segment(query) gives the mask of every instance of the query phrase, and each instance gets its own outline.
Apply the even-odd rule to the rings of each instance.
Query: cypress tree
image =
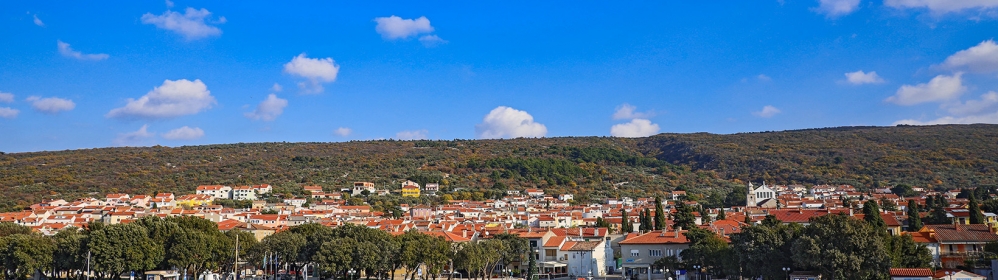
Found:
[[[647,229],[647,220],[645,216],[645,211],[641,210],[639,210],[639,223],[640,223],[639,227],[639,231],[642,233],[644,233]]]
[[[656,197],[655,200],[655,230],[662,230],[665,224],[665,216],[662,204],[662,201],[660,197]]]
[[[918,208],[918,206],[914,200],[909,200],[908,203],[907,213],[908,217],[908,230],[913,232],[920,230],[923,226]]]
[[[971,192],[969,196],[969,215],[970,213],[969,220],[970,224],[983,224],[985,219],[981,211],[980,206],[975,195],[976,189],[975,192]]]
[[[718,215],[716,216],[716,220],[720,221],[721,220],[726,220],[726,214],[724,208],[720,208]]]
[[[650,231],[654,230],[655,227],[653,219],[651,215],[651,210],[645,207],[644,211],[645,219],[647,223],[646,230],[646,231]]]
[[[870,224],[870,225],[879,230],[886,230],[886,224],[881,215],[880,216],[879,206],[877,202],[873,200],[867,200],[864,204],[863,210],[864,216],[864,220]]]
[[[633,232],[633,225],[630,223],[627,211],[624,207],[621,210],[622,221],[621,222],[621,230],[622,234],[627,234]]]
[[[944,197],[940,195],[935,198],[933,207],[929,215],[929,223],[934,224],[948,224],[951,222],[947,216],[944,208],[949,205]]]

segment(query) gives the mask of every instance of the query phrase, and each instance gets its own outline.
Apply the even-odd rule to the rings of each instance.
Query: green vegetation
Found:
[[[702,133],[688,134],[664,134],[643,138],[576,137],[531,139],[424,141],[372,141],[337,143],[264,143],[176,147],[110,148],[65,151],[0,154],[0,210],[22,209],[43,199],[102,195],[108,193],[152,194],[156,192],[190,193],[200,184],[248,185],[265,183],[273,185],[278,195],[302,195],[301,185],[318,185],[331,192],[357,181],[371,181],[380,188],[397,189],[407,179],[421,184],[439,182],[443,193],[458,192],[452,199],[484,199],[502,194],[506,189],[542,188],[549,194],[574,193],[578,204],[609,197],[632,196],[655,196],[675,188],[688,191],[689,198],[709,207],[744,204],[744,182],[763,181],[790,184],[851,184],[861,188],[904,185],[934,188],[993,187],[998,185],[998,125],[947,125],[943,126],[853,127],[723,135]],[[910,188],[899,188],[896,192],[907,195]]]

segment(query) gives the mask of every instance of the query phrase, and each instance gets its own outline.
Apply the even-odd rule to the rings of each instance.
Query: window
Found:
[[[638,257],[639,255],[639,250],[631,250],[631,256],[634,257]]]
[[[661,257],[662,255],[662,250],[649,250],[649,255],[653,257]]]
[[[537,247],[537,242],[536,240],[532,240],[531,242],[530,240],[530,247]]]

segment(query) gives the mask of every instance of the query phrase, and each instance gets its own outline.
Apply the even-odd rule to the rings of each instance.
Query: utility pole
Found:
[[[239,280],[238,260],[239,258],[239,235],[237,232],[235,242],[235,249],[234,268],[233,272],[235,273],[234,278],[234,280]]]
[[[92,251],[88,250],[87,259],[87,275],[86,279],[89,280],[90,280],[90,276],[91,272],[90,268],[91,264],[91,252]]]

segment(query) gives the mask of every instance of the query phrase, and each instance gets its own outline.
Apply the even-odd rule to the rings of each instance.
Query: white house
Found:
[[[257,191],[253,187],[249,186],[237,186],[232,189],[232,199],[237,200],[254,200],[258,199],[257,196]]]
[[[231,194],[232,188],[228,186],[216,185],[202,185],[197,187],[196,194],[201,194],[211,196],[215,198],[224,199],[230,199],[232,198]]]
[[[562,251],[566,251],[568,255],[568,274],[580,277],[588,277],[586,276],[600,277],[605,276],[607,271],[606,256],[606,249],[605,242],[601,239],[594,241],[566,241],[562,247]]]

